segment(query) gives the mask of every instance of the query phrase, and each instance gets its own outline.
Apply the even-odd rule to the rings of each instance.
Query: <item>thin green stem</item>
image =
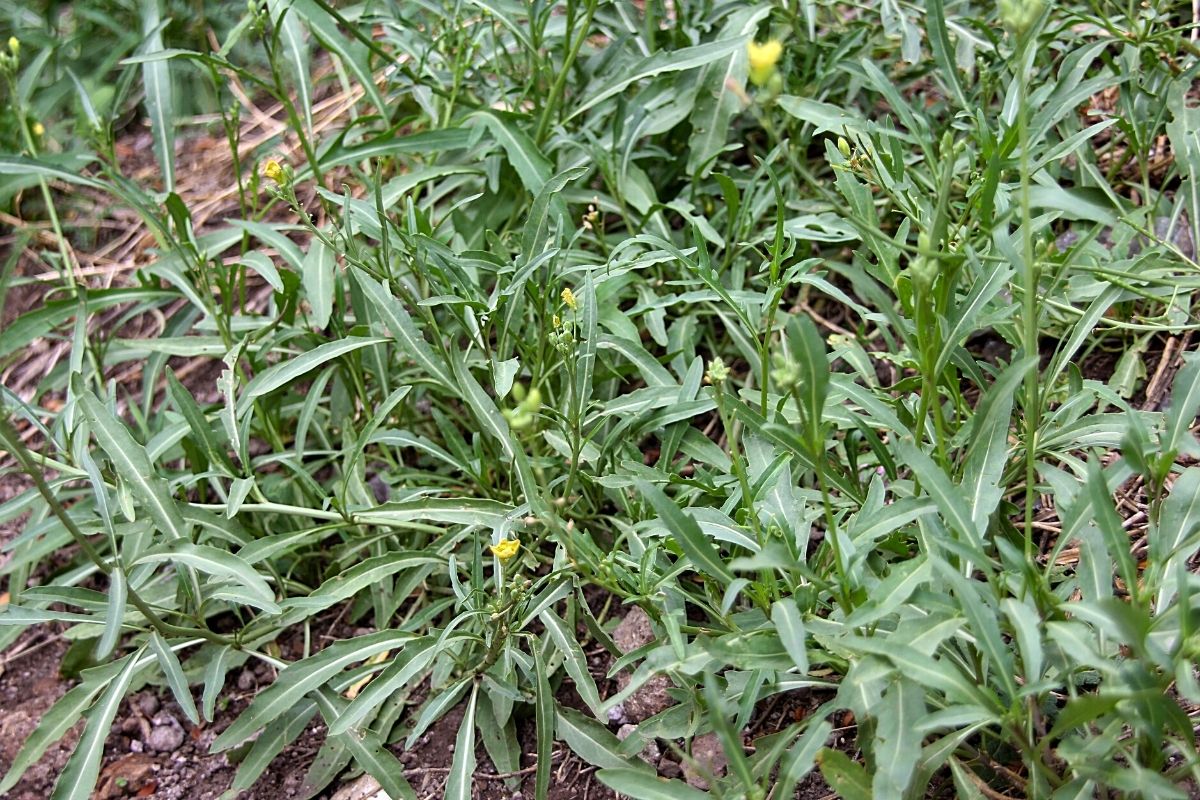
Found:
[[[1029,77],[1024,67],[1025,50],[1029,45],[1030,36],[1024,35],[1017,54],[1019,98],[1017,119],[1020,151],[1020,205],[1022,217],[1022,342],[1026,357],[1038,355],[1038,295],[1039,273],[1034,257],[1030,189],[1031,179],[1028,99]],[[1025,450],[1025,497],[1024,510],[1025,556],[1031,560],[1034,555],[1034,542],[1033,521],[1036,498],[1036,464],[1037,436],[1040,423],[1039,370],[1031,369],[1026,376],[1024,384]]]
[[[77,294],[78,290],[74,274],[73,260],[67,243],[47,181],[39,175],[38,183],[56,239],[61,260],[60,271],[72,297]],[[25,147],[32,158],[38,156],[38,150],[26,117],[25,109],[18,102],[16,110],[18,125]],[[6,72],[9,96],[16,100],[20,98],[17,85],[10,74]]]
[[[598,6],[598,0],[588,0],[587,8],[580,31],[572,43],[544,105],[535,136],[535,141],[539,146],[545,141],[554,115],[575,61],[590,28],[592,19]],[[570,35],[570,27],[567,34]]]

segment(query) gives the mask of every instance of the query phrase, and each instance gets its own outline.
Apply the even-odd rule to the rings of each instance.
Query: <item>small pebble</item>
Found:
[[[163,725],[154,727],[151,732],[146,745],[158,752],[172,752],[176,750],[183,744],[185,737],[183,729],[178,726]]]
[[[137,701],[139,710],[144,714],[148,716],[154,715],[159,710],[159,700],[153,693],[148,693],[141,696]]]

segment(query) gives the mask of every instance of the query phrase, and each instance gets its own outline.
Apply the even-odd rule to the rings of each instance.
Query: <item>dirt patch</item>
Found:
[[[7,772],[28,737],[36,728],[43,715],[71,685],[59,677],[58,665],[67,647],[67,642],[44,625],[26,632],[0,658],[0,770]],[[77,725],[59,742],[51,746],[42,758],[26,772],[21,782],[11,791],[3,796],[4,800],[43,800],[50,795],[54,782],[69,757],[83,727]]]
[[[210,752],[213,740],[244,711],[255,695],[275,679],[266,663],[252,663],[230,670],[214,721],[194,727],[168,693],[150,686],[124,700],[107,740],[101,774],[93,800],[120,800],[143,797],[164,800],[216,800],[229,789],[237,771],[236,754]],[[0,658],[0,774],[8,769],[40,719],[75,682],[60,676],[59,666],[69,646],[58,625],[40,625],[25,632]],[[405,776],[421,800],[442,797],[465,708],[460,704],[431,726],[407,752],[400,743],[391,747],[405,768]],[[529,708],[514,708],[517,739],[521,752],[519,768],[510,774],[497,770],[479,739],[471,797],[483,800],[521,800],[532,796],[535,786],[537,731]],[[254,786],[238,795],[238,800],[290,800],[302,796],[305,775],[325,742],[325,727],[319,716],[270,765]],[[618,796],[595,778],[595,769],[557,741],[552,754],[551,800],[614,800]],[[17,786],[0,800],[43,800],[50,795],[82,732],[82,722],[28,769]],[[793,692],[765,701],[746,732],[746,740],[777,732],[811,712],[819,701],[802,692]],[[323,644],[370,632],[354,625],[337,609],[316,622],[316,642]],[[632,649],[652,636],[648,618],[635,607],[616,634],[623,648]],[[617,681],[606,679],[613,657],[600,647],[587,651],[589,668],[603,696],[617,691]],[[652,763],[666,776],[683,778],[682,764],[667,742],[654,743]],[[298,630],[279,636],[280,655],[291,661],[303,656],[304,632]],[[0,503],[28,487],[28,480],[11,474],[0,476]],[[799,799],[826,797],[830,790],[818,776],[811,776],[797,789]],[[568,678],[556,693],[559,703],[580,710],[586,707]],[[355,779],[359,770],[352,764],[343,776],[313,797],[329,800],[346,781]],[[0,547],[21,532],[22,517],[0,526]],[[414,705],[407,723],[413,724],[420,708]],[[621,720],[613,720],[610,728],[616,734]],[[581,628],[580,640],[589,638]]]
[[[123,702],[108,740],[95,800],[120,800],[143,797],[164,800],[216,800],[229,789],[237,769],[227,753],[210,754],[211,743],[246,707],[256,692],[272,680],[264,665],[231,670],[214,723],[192,726],[170,696],[151,688],[134,694]],[[0,677],[0,770],[6,770],[41,717],[72,684],[58,675],[58,663],[66,649],[66,641],[46,625],[27,632],[11,650],[9,667]],[[420,800],[442,797],[454,756],[455,744],[464,713],[461,703],[428,729],[409,751],[393,745],[406,776]],[[536,727],[533,718],[515,709],[517,737],[522,753],[517,772],[499,773],[479,741],[471,796],[480,800],[519,800],[533,796],[536,767]],[[238,794],[238,800],[291,800],[300,796],[305,775],[324,742],[325,728],[318,716],[273,762],[250,790]],[[553,749],[550,800],[615,800],[618,796],[595,778],[595,770],[558,741]],[[80,725],[28,770],[16,788],[0,800],[42,800],[49,795],[79,736]],[[772,732],[801,716],[812,703],[796,693],[790,693],[759,713],[749,729],[755,735]],[[796,797],[806,800],[829,796],[829,788],[814,774],[799,785]],[[670,748],[664,746],[658,767],[663,774],[682,777]],[[352,764],[345,776],[314,796],[318,800],[329,800],[344,783],[359,774]],[[572,688],[564,686],[559,699],[569,705],[581,705]]]

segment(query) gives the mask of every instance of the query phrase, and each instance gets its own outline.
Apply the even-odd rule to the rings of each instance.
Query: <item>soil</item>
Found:
[[[230,671],[222,705],[213,724],[192,726],[169,695],[150,688],[132,695],[123,702],[105,748],[104,764],[93,800],[123,800],[127,798],[158,798],[162,800],[216,800],[228,790],[237,769],[225,753],[209,753],[213,740],[243,711],[257,690],[269,682],[271,676],[246,669]],[[0,770],[6,770],[44,714],[74,683],[59,676],[59,664],[68,642],[47,624],[26,632],[4,657],[5,670],[0,676]],[[461,704],[436,723],[407,751],[393,747],[418,798],[441,798],[454,754],[455,742],[464,711]],[[301,736],[278,756],[251,790],[239,793],[236,800],[291,800],[299,796],[305,774],[324,741],[324,728],[318,717]],[[537,729],[532,718],[518,720],[518,738],[524,753],[518,773],[500,775],[480,743],[476,750],[476,768],[472,796],[481,800],[520,800],[533,794]],[[614,800],[618,796],[595,778],[594,769],[558,742],[552,755],[554,769],[549,796],[551,800]],[[1,800],[43,800],[51,794],[82,730],[82,722],[49,750]],[[784,696],[764,709],[750,727],[755,735],[767,734],[800,715],[811,703],[798,696]],[[796,797],[805,800],[831,796],[828,787],[815,773],[799,786]],[[315,796],[316,800],[330,800],[341,785],[358,776],[352,765],[342,779]],[[679,764],[665,747],[659,771],[678,777]],[[560,703],[582,705],[569,684],[560,693]]]
[[[273,678],[266,665],[231,669],[213,723],[193,727],[168,692],[148,686],[125,699],[106,742],[102,771],[93,799],[157,798],[161,800],[215,800],[227,793],[237,769],[226,753],[211,754],[211,743]],[[45,713],[74,683],[58,671],[69,644],[58,625],[44,624],[28,629],[0,658],[0,774],[6,771]],[[406,752],[398,745],[391,747],[406,768],[405,776],[421,800],[441,797],[454,755],[455,742],[464,711],[461,703],[436,723]],[[292,800],[300,796],[305,775],[324,742],[325,730],[319,717],[273,761],[251,790],[239,793],[235,800]],[[476,768],[472,796],[481,800],[522,800],[533,795],[536,761],[536,727],[532,715],[517,719],[517,736],[523,752],[519,772],[500,775],[480,742],[476,749]],[[613,800],[618,796],[595,778],[595,770],[561,743],[554,744],[550,800]],[[49,797],[82,732],[82,721],[49,749],[0,800],[42,800]],[[775,732],[811,711],[821,700],[800,692],[777,696],[764,703],[750,724],[747,740]],[[604,696],[617,691],[617,682],[606,678],[612,656],[599,648],[589,653],[589,666]],[[316,627],[323,643],[362,633],[335,612]],[[831,797],[829,788],[815,773],[798,787],[796,797],[802,800]],[[656,760],[660,773],[681,778],[681,766],[669,747],[663,746]],[[341,778],[315,796],[316,800],[331,800],[341,787],[359,776],[353,764]],[[303,640],[300,631],[280,639],[282,657],[299,658]],[[556,699],[564,705],[578,709],[585,707],[570,681],[565,679]],[[11,497],[29,484],[9,475],[0,477],[0,501]],[[0,526],[0,549],[20,531],[21,519]],[[418,708],[415,704],[406,723],[412,723]]]

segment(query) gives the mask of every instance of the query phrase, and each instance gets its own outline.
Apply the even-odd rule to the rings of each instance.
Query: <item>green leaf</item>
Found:
[[[1184,453],[1195,450],[1197,445],[1190,431],[1200,408],[1200,357],[1194,351],[1183,355],[1184,364],[1177,373],[1172,388],[1171,401],[1166,413],[1166,427],[1163,435],[1162,444],[1164,450]]]
[[[415,678],[426,670],[439,651],[438,640],[433,637],[422,637],[407,644],[382,673],[376,676],[329,727],[329,734],[334,735],[343,733],[358,725],[375,709],[396,692],[407,688]]]
[[[555,735],[555,704],[541,647],[534,645],[533,650],[535,670],[535,721],[537,732],[537,755],[534,800],[547,800],[552,770],[552,752]]]
[[[771,619],[785,648],[795,663],[800,674],[804,675],[808,673],[809,663],[805,644],[806,632],[795,601],[790,599],[776,601],[772,606]]]
[[[175,188],[174,163],[174,121],[173,90],[170,72],[170,62],[166,60],[150,60],[142,63],[142,73],[145,90],[145,103],[153,137],[153,147],[162,177],[164,191],[173,192]],[[142,0],[142,32],[146,39],[142,49],[143,54],[150,55],[163,51],[162,30],[165,24],[161,20],[160,0]]]
[[[874,774],[872,784],[874,797],[903,797],[911,783],[921,750],[921,737],[913,733],[915,726],[926,713],[924,690],[917,684],[901,675],[896,677],[885,692],[882,703],[877,707],[874,752]]]
[[[515,115],[489,110],[482,110],[474,113],[473,117],[479,119],[504,150],[508,160],[528,192],[535,197],[539,195],[550,179],[553,169],[552,165],[540,151],[532,139],[517,126],[517,122],[520,118]]]
[[[821,425],[829,386],[830,370],[824,342],[811,319],[806,315],[793,317],[788,326],[788,343],[791,351],[790,356],[795,359],[800,370],[799,395],[809,434],[810,447],[814,448],[813,457],[820,455],[814,449],[822,446]]]
[[[563,666],[576,685],[576,689],[586,705],[597,716],[601,716],[601,703],[595,682],[590,673],[585,655],[574,632],[568,630],[566,623],[548,608],[539,613],[539,618],[543,623],[550,638],[563,656]]]
[[[447,388],[453,389],[457,386],[444,363],[436,359],[432,351],[401,301],[390,292],[384,283],[376,281],[354,266],[350,272],[379,315],[384,324],[408,357],[412,358],[426,373]]]
[[[123,570],[118,566],[109,575],[108,597],[105,618],[104,631],[96,647],[96,659],[101,662],[109,658],[119,641],[127,600],[127,580]]]
[[[266,727],[262,734],[255,740],[249,751],[238,764],[237,771],[230,787],[230,791],[237,792],[250,789],[278,755],[307,729],[310,721],[317,711],[316,703],[311,700],[305,699]]]
[[[239,587],[238,599],[272,614],[280,614],[280,608],[275,602],[275,593],[266,580],[244,561],[232,553],[209,545],[195,545],[187,541],[175,540],[155,548],[141,555],[133,564],[166,562],[183,565],[224,581],[231,581]]]
[[[1139,590],[1138,572],[1131,551],[1131,544],[1129,534],[1124,528],[1114,506],[1113,498],[1098,462],[1091,459],[1088,463],[1088,488],[1092,501],[1094,519],[1104,539],[1104,543],[1121,579],[1130,595],[1135,606],[1138,602]]]
[[[1075,187],[1069,188],[1058,185],[1039,185],[1030,188],[1030,202],[1033,207],[1047,209],[1060,212],[1067,219],[1085,220],[1107,225],[1117,225],[1117,216],[1110,200],[1103,191],[1089,187]]]
[[[948,85],[954,98],[960,109],[970,110],[974,107],[968,103],[960,81],[946,22],[943,0],[930,0],[925,6],[927,18],[926,32],[935,61],[940,68],[937,73],[938,77]]]
[[[704,535],[696,521],[684,513],[658,488],[647,482],[639,480],[636,484],[640,493],[651,503],[676,542],[688,557],[696,568],[720,580],[723,585],[728,586],[734,579],[733,573],[721,558],[718,548]]]
[[[104,752],[104,743],[108,736],[120,705],[138,668],[145,665],[140,663],[141,651],[121,659],[122,668],[119,674],[111,680],[99,701],[85,714],[87,721],[84,731],[71,756],[55,784],[51,800],[88,800],[97,781]]]
[[[826,718],[818,720],[811,717],[806,721],[808,729],[797,741],[782,760],[779,773],[780,797],[791,797],[793,787],[813,769],[817,755],[834,727]]]
[[[188,527],[168,491],[166,482],[156,474],[144,448],[134,440],[128,429],[111,414],[108,409],[85,387],[81,378],[77,376],[72,388],[96,439],[111,459],[119,475],[131,488],[164,535],[173,540],[184,540],[188,538]]]
[[[484,702],[478,705],[478,730],[488,756],[499,773],[514,773],[520,770],[521,747],[517,739],[514,721],[511,717],[502,726],[496,719],[492,702]],[[512,788],[517,788],[520,783],[520,777],[506,779]]]
[[[201,707],[205,721],[211,722],[214,718],[215,705],[218,697],[223,688],[226,675],[234,654],[232,647],[225,644],[214,653],[205,670],[204,683]]]
[[[243,256],[241,263],[252,270],[265,280],[275,292],[284,293],[285,285],[273,261],[260,251],[250,251]]]
[[[288,360],[270,367],[259,374],[245,386],[242,404],[254,398],[262,396],[282,387],[331,360],[364,347],[389,341],[385,338],[373,337],[350,336],[339,340],[328,342]]]
[[[576,167],[559,173],[546,181],[538,192],[528,214],[522,233],[521,250],[523,260],[527,265],[539,254],[546,245],[550,224],[557,223],[561,233],[570,223],[567,214],[567,207],[559,195],[568,183],[578,179],[588,172],[587,167]]]
[[[945,521],[971,544],[978,553],[978,559],[983,560],[983,544],[960,487],[954,485],[942,469],[927,455],[905,438],[897,441],[896,446],[900,459],[907,463],[923,488],[935,502]]]
[[[361,87],[380,115],[387,117],[389,109],[375,84],[375,80],[369,65],[369,50],[358,41],[349,41],[339,33],[337,23],[328,13],[310,0],[292,0],[293,9],[302,16],[310,30],[326,50],[337,56],[344,67],[353,74],[357,85]]]
[[[841,107],[809,98],[787,95],[782,95],[777,99],[778,106],[801,122],[813,124],[815,133],[833,133],[842,135],[860,132],[867,133],[872,131],[872,126],[852,107]]]
[[[817,759],[822,775],[841,800],[873,800],[871,783],[863,766],[853,761],[841,751],[825,748],[818,753]]]
[[[452,363],[456,379],[465,401],[484,431],[499,444],[505,459],[510,462],[517,458],[519,444],[515,442],[507,423],[494,402],[475,379],[462,359],[456,357]]]
[[[304,256],[299,246],[294,242],[280,229],[275,226],[253,220],[231,219],[228,222],[232,231],[241,230],[247,232],[273,249],[285,260],[292,270],[298,273],[302,273]]]
[[[474,684],[457,735],[454,755],[447,781],[444,796],[445,800],[468,800],[472,797],[473,777],[475,769],[475,718],[478,693],[478,684]]]
[[[1005,369],[979,405],[974,418],[975,428],[964,459],[962,493],[970,510],[976,540],[981,542],[985,540],[991,516],[1000,503],[1004,493],[1003,476],[1008,454],[1008,442],[1014,398],[1028,371],[1036,366],[1036,358],[1017,361]]]
[[[20,749],[0,784],[0,794],[6,793],[14,787],[28,768],[39,761],[50,745],[62,738],[79,720],[98,694],[114,679],[126,663],[125,658],[83,672],[82,682],[65,693],[41,718]]]
[[[1024,673],[1024,680],[1026,684],[1036,683],[1041,680],[1044,657],[1042,642],[1042,619],[1039,612],[1028,597],[1020,601],[1010,596],[1002,601],[1001,606],[1014,632],[1021,656]]]
[[[367,559],[352,566],[343,572],[327,580],[306,598],[301,598],[298,604],[307,609],[326,608],[354,596],[359,592],[401,571],[425,564],[445,564],[445,559],[424,551],[394,551]]]
[[[298,14],[293,12],[291,0],[268,0],[267,5],[274,25],[279,27],[277,40],[284,47],[284,54],[295,82],[295,96],[302,109],[307,136],[311,139],[313,135],[313,124],[311,104],[313,95],[309,64],[309,50],[304,34],[304,29]]]
[[[620,754],[620,744],[615,735],[600,723],[573,709],[558,705],[557,710],[557,737],[566,743],[570,749],[587,764],[604,768],[631,768],[631,762]]]
[[[178,704],[193,726],[200,725],[200,719],[179,659],[176,654],[158,632],[154,631],[150,636],[150,646],[166,678],[169,687]]]
[[[742,101],[739,91],[745,83],[747,68],[747,57],[745,48],[739,48],[705,68],[699,93],[690,117],[692,133],[688,143],[689,150],[686,172],[705,179],[713,168],[716,157],[725,149],[732,119],[742,110]],[[737,10],[729,17],[716,40],[733,39],[743,41],[754,32],[760,21],[770,12],[768,7],[753,7]]]
[[[596,777],[605,785],[622,795],[639,800],[710,800],[710,795],[678,780],[663,778],[649,774],[645,771],[626,768],[607,768],[597,771]]]
[[[605,88],[593,95],[574,110],[564,122],[569,121],[602,102],[621,93],[633,83],[662,74],[693,69],[712,63],[739,50],[745,50],[749,36],[693,46],[670,51],[660,51],[631,66],[622,68],[619,76],[604,75],[596,82],[605,84]]]
[[[339,145],[331,147],[321,160],[322,167],[326,169],[345,164],[412,153],[428,154],[438,151],[451,151],[467,149],[473,146],[482,132],[466,128],[447,128],[425,131],[399,137],[392,131],[351,146]]]
[[[383,504],[371,510],[356,512],[355,519],[367,524],[395,524],[400,525],[413,521],[420,521],[478,526],[486,528],[496,528],[514,513],[514,507],[497,501],[483,498],[427,498]]]
[[[253,733],[284,713],[309,692],[323,685],[351,664],[365,660],[378,653],[401,647],[416,636],[406,631],[388,630],[335,642],[317,654],[287,666],[272,685],[254,698],[250,705],[212,744],[212,752],[219,752],[235,746],[250,738]]]
[[[231,475],[236,472],[224,447],[214,432],[213,428],[192,394],[177,378],[173,370],[167,367],[166,374],[168,391],[175,407],[183,415],[195,440],[204,450],[211,462],[223,465]]]
[[[321,330],[325,329],[328,324],[333,308],[336,264],[333,252],[320,240],[314,237],[311,242],[309,250],[302,264],[302,284],[312,312],[311,321],[314,327]]]
[[[373,731],[360,731],[356,730],[334,737],[350,752],[357,763],[377,781],[388,796],[397,800],[416,800],[416,795],[404,776],[404,766],[394,754],[385,747],[379,735]],[[313,694],[327,724],[335,723],[347,702],[328,688],[322,688]]]

